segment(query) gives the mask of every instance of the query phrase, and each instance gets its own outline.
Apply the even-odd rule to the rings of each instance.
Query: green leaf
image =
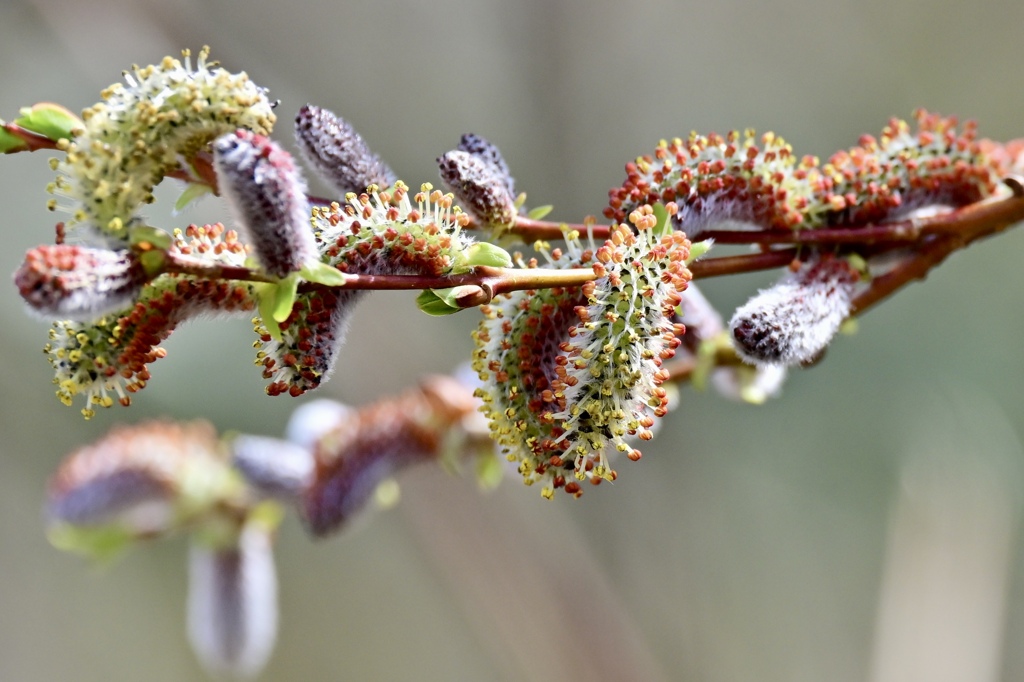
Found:
[[[660,237],[672,231],[670,217],[664,203],[658,202],[652,206],[653,212],[657,220],[657,225],[653,233]]]
[[[284,322],[290,314],[294,305],[297,295],[297,290],[300,279],[299,273],[292,273],[276,284],[271,317],[278,323]]]
[[[175,203],[174,208],[175,211],[182,211],[190,204],[204,196],[212,193],[212,188],[208,185],[200,183],[189,183],[186,187]]]
[[[149,226],[139,226],[131,228],[129,235],[129,242],[131,246],[149,245],[146,247],[165,251],[171,247],[172,243],[172,236],[164,230]]]
[[[553,205],[545,205],[543,206],[535,207],[528,212],[527,217],[533,220],[540,220],[547,216],[553,209]]]
[[[853,253],[846,256],[846,258],[852,268],[861,274],[861,279],[864,280],[870,279],[869,269],[866,259],[860,255],[855,253]]]
[[[527,199],[527,196],[525,192],[521,192],[516,198],[514,202],[514,206],[517,211],[524,205]]]
[[[259,314],[272,339],[279,342],[283,339],[278,322],[274,320],[273,316],[277,285],[276,283],[259,283],[254,285],[258,301],[258,308]]]
[[[151,279],[163,273],[166,264],[167,256],[166,252],[158,250],[150,250],[142,252],[139,256],[139,260],[144,270]]]
[[[487,266],[507,268],[512,266],[512,259],[510,255],[507,251],[500,247],[488,242],[475,242],[466,249],[464,254],[466,259],[464,264],[466,267]]]
[[[454,307],[445,302],[440,296],[432,290],[423,290],[416,299],[416,303],[420,310],[429,315],[434,316],[443,316],[453,314],[458,312],[463,309],[458,307]],[[449,292],[452,290],[441,290]]]
[[[716,359],[717,349],[721,341],[719,337],[702,340],[698,348],[695,367],[691,375],[691,384],[696,391],[704,391],[707,387],[707,383],[712,371],[716,366]]]
[[[135,538],[129,529],[114,525],[90,526],[77,526],[65,523],[58,523],[50,528],[47,535],[51,544],[58,549],[81,554],[102,563],[108,563],[127,550]]]
[[[0,128],[0,153],[13,153],[21,151],[25,151],[29,149],[28,144],[21,138],[9,132],[5,128]],[[0,119],[0,127],[5,123]]]
[[[20,110],[21,116],[13,122],[26,129],[40,134],[54,141],[73,138],[76,132],[84,128],[83,122],[68,109],[55,103],[43,102]]]
[[[263,322],[272,338],[277,341],[282,341],[281,331],[279,324],[288,318],[295,303],[300,275],[296,272],[277,282],[271,283],[260,283],[254,286],[258,299],[258,310]]]
[[[491,490],[496,488],[503,479],[506,463],[493,452],[483,453],[477,457],[476,466],[476,476],[479,486],[485,490]]]
[[[319,261],[304,267],[300,270],[300,275],[304,280],[328,286],[344,286],[346,283],[345,275],[335,267]]]
[[[690,248],[690,253],[689,257],[686,261],[687,266],[705,255],[710,251],[713,245],[713,240],[709,239],[698,242],[692,244]]]

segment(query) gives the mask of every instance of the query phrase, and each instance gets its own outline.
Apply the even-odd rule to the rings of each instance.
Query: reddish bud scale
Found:
[[[215,166],[222,195],[227,199],[244,238],[265,270],[274,277],[284,277],[317,259],[317,250],[310,223],[310,213],[305,184],[290,155],[270,139],[244,130],[217,138],[213,145]]]
[[[75,245],[41,245],[27,252],[23,264],[15,273],[15,283],[22,297],[33,311],[49,319],[55,318],[88,321],[124,309],[138,296],[148,278],[142,266],[131,252],[88,248]]]
[[[351,192],[362,193],[372,184],[382,188],[390,187],[398,179],[393,171],[377,156],[373,154],[363,139],[348,122],[328,110],[312,105],[305,105],[298,113],[295,123],[295,136],[300,150],[307,163],[342,197]]]

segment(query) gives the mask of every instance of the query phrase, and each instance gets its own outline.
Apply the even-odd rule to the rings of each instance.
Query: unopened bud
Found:
[[[290,155],[270,139],[244,130],[219,137],[213,144],[215,165],[221,192],[228,201],[244,239],[253,247],[254,253],[266,271],[276,277],[284,277],[319,258],[312,229],[305,184]]]
[[[371,151],[365,141],[349,123],[328,110],[312,105],[305,105],[297,114],[295,125],[296,140],[304,158],[323,180],[343,196],[351,192],[358,194],[363,192],[371,185],[376,185],[382,189],[393,185],[398,178],[387,164]]]
[[[858,276],[844,259],[827,257],[816,260],[787,276],[773,286],[760,292],[737,310],[729,323],[738,354],[751,364],[793,366],[810,363],[826,348],[850,312],[851,300]]]
[[[498,147],[483,137],[468,132],[462,136],[457,149],[469,153],[489,165],[502,181],[511,196],[515,197],[514,178],[511,177],[509,168]]]
[[[191,545],[189,566],[188,633],[192,647],[203,665],[211,674],[239,678],[250,678],[259,673],[265,665],[272,651],[277,631],[277,582],[269,531],[257,522],[249,522],[241,533],[234,547],[209,547],[197,541]]]
[[[517,212],[514,197],[511,193],[505,179],[493,165],[477,156],[463,150],[454,150],[448,152],[438,159],[441,180],[454,194],[460,205],[484,224],[499,226],[509,226],[514,223]]]
[[[137,298],[148,278],[143,266],[131,252],[82,247],[77,245],[60,244],[39,246],[27,252],[23,264],[16,272],[14,279],[19,292],[32,311],[48,319],[67,319],[79,321],[91,321],[126,308]]]

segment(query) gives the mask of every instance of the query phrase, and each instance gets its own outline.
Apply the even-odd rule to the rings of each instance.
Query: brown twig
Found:
[[[858,316],[912,281],[925,278],[931,269],[942,263],[952,253],[965,247],[977,240],[988,237],[1024,220],[1024,186],[1015,178],[1009,178],[1007,182],[1014,194],[1001,200],[970,205],[952,213],[934,217],[930,221],[928,233],[916,243],[910,256],[890,271],[874,279],[868,289],[856,297],[852,303],[852,314]]]
[[[700,237],[725,244],[794,245],[792,249],[764,251],[760,253],[704,259],[689,265],[695,279],[773,269],[786,266],[799,256],[799,246],[843,245],[869,247],[873,254],[899,249],[909,250],[914,254],[893,270],[877,278],[853,303],[853,315],[861,313],[912,281],[923,277],[953,252],[1024,219],[1024,186],[1018,178],[1009,178],[1006,182],[1014,192],[1006,197],[931,216],[877,225],[786,231],[713,230],[702,232]],[[482,292],[468,293],[464,301],[467,306],[485,302],[496,294],[514,290],[560,286],[577,286],[595,277],[588,268],[571,274],[567,271],[517,270],[483,273],[497,268],[478,268],[472,273],[446,277],[369,275],[347,275],[346,289],[442,289],[460,286],[477,286]],[[607,238],[610,226],[589,223],[560,223],[519,216],[515,225],[506,231],[528,243],[539,240],[554,241],[562,239],[566,230],[574,230],[597,239]],[[253,281],[270,281],[259,273],[243,268],[222,268],[220,273],[205,270],[197,264],[174,264],[176,271],[203,277],[217,277]],[[182,169],[170,175],[194,183],[197,176],[216,193],[217,183],[209,154],[200,154],[193,160],[192,173]],[[311,203],[330,204],[331,200],[310,195]],[[471,216],[467,229],[482,229],[482,225]],[[304,289],[322,287],[316,284],[303,284]]]
[[[384,275],[344,273],[345,284],[338,288],[353,290],[411,290],[446,289],[465,286],[479,288],[486,295],[467,296],[458,300],[463,307],[469,307],[487,302],[496,295],[518,290],[541,289],[559,287],[577,287],[598,277],[591,268],[550,269],[542,268],[503,268],[479,266],[469,272],[458,274],[437,276],[421,275]],[[246,267],[211,263],[170,253],[165,256],[162,272],[188,275],[199,278],[269,283],[277,280],[261,272]],[[331,287],[313,282],[305,282],[300,286],[299,291],[311,291]]]
[[[771,269],[786,266],[799,256],[799,249],[788,249],[760,253],[704,259],[692,263],[689,268],[695,279],[699,279],[732,274],[736,274]]]

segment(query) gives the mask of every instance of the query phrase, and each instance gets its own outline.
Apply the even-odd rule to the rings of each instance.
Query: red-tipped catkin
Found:
[[[772,287],[762,290],[736,311],[730,322],[730,329],[737,351],[745,361],[757,365],[796,366],[814,361],[828,345],[850,312],[852,294],[859,277],[846,260],[830,257],[823,257],[806,264],[798,271],[786,276]]]
[[[63,319],[79,321],[92,321],[110,313],[125,309],[137,298],[148,278],[143,267],[132,253],[124,250],[116,251],[63,244],[39,246],[27,252],[23,264],[15,273],[14,280],[19,292],[32,311],[48,319]]]
[[[323,180],[343,196],[351,192],[358,194],[365,191],[370,185],[376,185],[381,189],[390,187],[398,178],[387,164],[370,150],[365,141],[348,122],[330,111],[313,105],[305,105],[298,113],[295,123],[295,137],[304,160],[312,167]]]
[[[495,226],[509,226],[514,223],[517,213],[515,198],[511,193],[506,182],[507,174],[503,176],[494,165],[471,153],[459,149],[448,152],[438,159],[441,180],[454,194],[460,205],[484,224]]]
[[[241,130],[221,137],[213,143],[215,165],[222,194],[227,199],[245,241],[251,244],[254,254],[267,272],[276,277],[284,277],[319,259],[311,224],[305,184],[290,155],[271,140],[263,136]]]

